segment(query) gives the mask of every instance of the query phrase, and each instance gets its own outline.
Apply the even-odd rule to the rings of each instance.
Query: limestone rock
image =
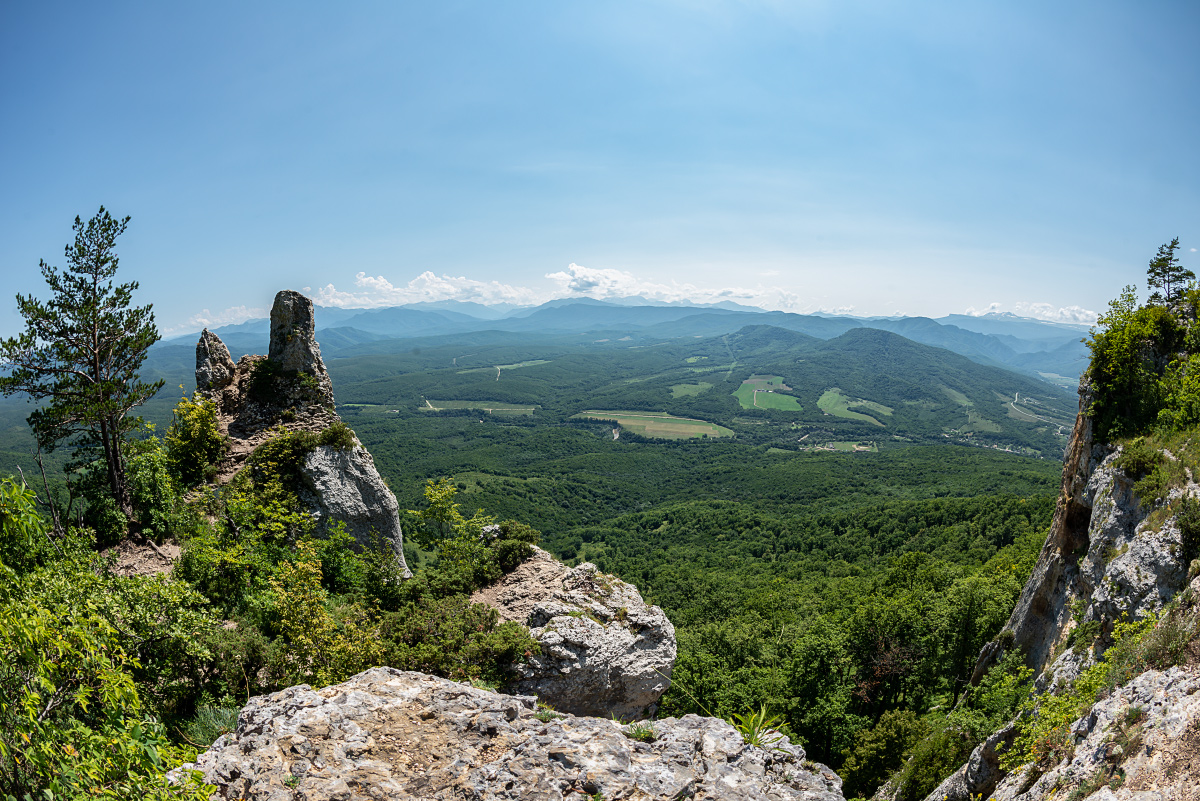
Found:
[[[332,385],[315,340],[312,302],[301,294],[287,290],[277,293],[272,310],[270,357],[245,356],[234,366],[227,348],[217,335],[205,330],[197,346],[197,389],[216,404],[219,431],[230,438],[230,450],[219,468],[218,483],[226,483],[238,472],[255,449],[284,430],[318,433],[341,421],[335,410]],[[307,455],[303,470],[305,486],[296,489],[322,528],[340,519],[361,546],[371,547],[373,531],[396,553],[405,576],[411,575],[404,563],[398,503],[377,470],[369,453],[356,440],[354,447],[343,451],[330,447],[318,447]]]
[[[1080,784],[1101,785],[1090,799],[1197,801],[1200,797],[1200,671],[1194,666],[1146,671],[1099,702],[1069,728],[1075,736],[1074,754],[1038,777],[1026,771],[1005,777],[991,797],[997,801],[1044,801],[1052,797],[1067,798]],[[1110,782],[1119,785],[1115,790],[1106,785]],[[1125,777],[1114,782],[1120,770]],[[1130,711],[1142,709],[1142,717]]]
[[[393,548],[405,577],[412,576],[404,561],[398,503],[378,472],[369,452],[356,442],[356,446],[345,450],[329,446],[318,447],[307,455],[302,471],[307,491],[305,495],[321,527],[335,521],[344,521],[348,533],[363,547],[372,547],[374,535]]]
[[[223,389],[232,383],[236,369],[228,348],[218,336],[204,328],[197,345],[195,377],[197,390],[208,393]]]
[[[332,385],[320,354],[320,350],[315,338],[315,321],[312,301],[298,292],[291,290],[284,290],[277,293],[271,312],[270,340],[268,358],[284,376],[307,375],[317,383],[316,400],[324,405],[333,406]]]
[[[497,606],[503,620],[513,620],[527,625],[541,645],[541,653],[516,666],[518,677],[512,688],[517,693],[535,695],[558,711],[630,719],[651,713],[669,685],[677,650],[674,628],[660,608],[647,605],[635,587],[599,571],[589,562],[569,569],[543,550],[536,548],[533,556],[495,585],[475,593],[471,600]]]
[[[610,719],[567,716],[543,721],[537,715],[533,698],[498,694],[423,674],[378,667],[318,692],[304,684],[251,700],[240,713],[236,731],[220,738],[194,765],[218,788],[215,798],[263,801],[355,801],[371,799],[475,799],[479,801],[577,799],[598,795],[606,799],[691,799],[841,801],[840,780],[826,768],[804,760],[804,750],[784,739],[774,751],[745,745],[737,731],[724,721],[692,715],[655,722],[656,739],[646,744],[629,738],[620,724]]]

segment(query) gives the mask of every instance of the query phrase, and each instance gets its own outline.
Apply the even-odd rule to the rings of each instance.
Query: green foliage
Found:
[[[898,801],[920,801],[936,788],[942,781],[967,760],[975,745],[953,726],[942,723],[932,734],[921,741],[913,749],[912,755],[896,779],[900,789],[897,795]]]
[[[316,445],[333,447],[339,450],[350,450],[358,445],[354,432],[343,422],[339,421],[332,424],[317,436]]]
[[[48,527],[36,508],[36,498],[34,492],[23,485],[19,485],[11,478],[0,479],[0,571],[7,569],[23,575],[53,559],[57,553],[57,548],[51,539]]]
[[[340,682],[365,669],[382,663],[382,649],[374,622],[366,610],[356,604],[343,604],[334,611],[327,609],[328,595],[321,585],[321,564],[310,542],[300,542],[296,562],[282,562],[269,584],[280,631],[288,645],[285,670],[289,683],[305,683],[321,686]]]
[[[156,690],[155,706],[168,699],[179,675],[171,672],[169,662],[188,651],[181,638],[193,634],[174,627],[181,621],[186,629],[198,620],[178,617],[186,600],[120,579],[99,577],[83,565],[66,559],[35,571],[18,580],[9,579],[0,604],[0,674],[0,795],[75,798],[175,798],[206,799],[213,789],[190,779],[181,787],[169,788],[163,775],[166,770],[195,755],[171,746],[164,727],[148,715],[138,688]]]
[[[1147,287],[1153,291],[1148,302],[1170,306],[1178,300],[1188,285],[1188,281],[1196,279],[1194,272],[1182,266],[1175,254],[1179,246],[1179,240],[1176,236],[1171,242],[1160,246],[1156,256],[1150,261],[1147,273]]]
[[[127,461],[127,470],[129,493],[135,520],[144,536],[160,542],[175,533],[179,526],[177,507],[179,498],[170,458],[157,439],[152,437],[137,444],[137,448]]]
[[[1101,315],[1088,343],[1092,358],[1087,372],[1092,381],[1093,401],[1089,410],[1099,439],[1107,441],[1144,431],[1157,420],[1168,393],[1161,381],[1168,361],[1184,342],[1185,330],[1168,309],[1156,305],[1137,307],[1133,286],[1126,287],[1122,295],[1111,303],[1107,314]]]
[[[216,403],[194,392],[191,398],[184,396],[174,408],[173,421],[165,437],[166,451],[171,467],[183,486],[192,487],[215,476],[217,463],[223,458],[228,448],[228,438],[220,434],[217,425]]]
[[[267,357],[263,357],[252,364],[249,381],[249,396],[261,403],[271,403],[275,401],[276,394],[275,389],[275,383],[280,373],[280,366]]]
[[[769,716],[765,706],[761,706],[757,712],[742,714],[733,714],[731,722],[742,736],[745,743],[749,745],[772,750],[785,737],[778,729],[783,723],[783,717],[778,715]]]
[[[909,710],[894,709],[884,713],[872,728],[860,731],[855,738],[853,747],[848,753],[839,773],[844,782],[843,792],[846,797],[870,797],[894,772],[905,764],[913,749],[929,732],[930,726]]]
[[[497,610],[482,604],[471,603],[465,595],[435,597],[426,595],[400,610],[383,615],[379,635],[383,643],[383,663],[402,669],[416,670],[457,679],[483,678],[492,681],[502,682],[510,678],[510,666],[540,651],[525,627],[511,622],[499,623]]]
[[[1083,671],[1070,686],[1028,700],[1024,705],[1027,713],[1018,722],[1018,735],[1012,747],[1002,758],[1002,766],[1010,771],[1028,763],[1045,770],[1071,752],[1073,742],[1068,730],[1071,723],[1087,711],[1098,698],[1099,693],[1108,691],[1148,669],[1164,669],[1178,662],[1185,655],[1188,644],[1199,633],[1196,618],[1176,609],[1161,618],[1152,615],[1139,622],[1118,621],[1112,635],[1113,643],[1105,653],[1101,661]]]
[[[27,326],[23,334],[0,341],[0,394],[27,393],[33,400],[42,401],[28,419],[39,446],[48,453],[65,440],[75,445],[77,464],[86,464],[100,457],[107,491],[118,511],[128,517],[132,511],[126,485],[123,446],[125,435],[141,422],[127,415],[157,392],[164,382],[142,383],[137,375],[149,348],[159,337],[150,306],[130,307],[137,282],[113,285],[119,259],[113,251],[116,238],[124,232],[130,219],[116,220],[103,207],[86,224],[77,216],[74,223],[75,241],[64,250],[69,267],[63,272],[41,260],[39,267],[53,298],[47,302],[17,294],[17,307]]]
[[[198,748],[208,748],[221,735],[232,732],[236,729],[239,709],[234,708],[225,708],[206,705],[198,709],[196,715],[182,727],[182,733],[186,741]]]
[[[635,721],[625,725],[623,731],[626,736],[636,741],[647,743],[655,741],[657,737],[654,721]]]
[[[1188,565],[1200,555],[1200,502],[1188,494],[1182,499],[1178,509],[1176,518],[1181,532],[1182,548],[1182,563]]]

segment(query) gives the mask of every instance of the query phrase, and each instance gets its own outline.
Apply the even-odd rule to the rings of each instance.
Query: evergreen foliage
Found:
[[[38,265],[52,295],[48,302],[17,294],[17,307],[27,326],[23,334],[0,341],[0,365],[7,370],[0,378],[0,394],[27,393],[32,400],[43,401],[28,418],[40,448],[49,452],[65,439],[77,448],[76,462],[84,466],[99,457],[106,490],[118,513],[128,518],[133,511],[125,476],[124,436],[141,423],[127,415],[157,392],[163,382],[143,383],[137,375],[149,348],[159,337],[150,306],[130,306],[137,282],[113,285],[119,259],[113,251],[116,238],[124,232],[130,219],[116,220],[102,206],[96,215],[85,223],[77,216],[74,223],[75,242],[64,249],[68,265],[64,272],[42,261]]]

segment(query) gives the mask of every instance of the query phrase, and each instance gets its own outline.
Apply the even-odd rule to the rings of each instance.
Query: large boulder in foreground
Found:
[[[660,698],[669,686],[677,650],[674,627],[660,608],[645,603],[636,587],[601,572],[589,562],[570,569],[539,548],[534,555],[496,584],[474,594],[471,600],[497,607],[502,620],[512,620],[528,626],[534,638],[541,644],[541,653],[514,667],[519,677],[513,686],[515,693],[534,695],[557,710],[576,714],[631,719],[653,713]]]
[[[503,695],[419,673],[379,667],[317,692],[305,684],[250,700],[240,714],[236,732],[222,736],[194,765],[218,788],[215,798],[263,801],[366,801],[370,799],[477,799],[481,801],[587,799],[689,799],[842,801],[839,778],[827,768],[804,760],[804,750],[784,739],[773,750],[746,745],[738,732],[725,721],[691,715],[656,721],[654,742],[632,740],[622,725],[610,719],[539,715],[533,698]]]

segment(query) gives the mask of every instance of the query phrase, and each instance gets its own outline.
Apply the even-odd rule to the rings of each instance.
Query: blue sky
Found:
[[[1200,6],[1193,2],[643,2],[232,3],[0,3],[0,334],[16,333],[15,292],[43,294],[38,258],[60,265],[74,215],[91,216],[101,204],[134,220],[119,244],[122,276],[141,282],[139,301],[154,303],[161,328],[178,332],[259,315],[279,288],[306,289],[321,303],[362,307],[447,298],[528,303],[574,294],[729,300],[788,310],[936,316],[990,308],[1072,320],[1101,309],[1127,283],[1143,284],[1145,265],[1160,244],[1179,235],[1185,264],[1200,271],[1200,165],[1198,153]]]

